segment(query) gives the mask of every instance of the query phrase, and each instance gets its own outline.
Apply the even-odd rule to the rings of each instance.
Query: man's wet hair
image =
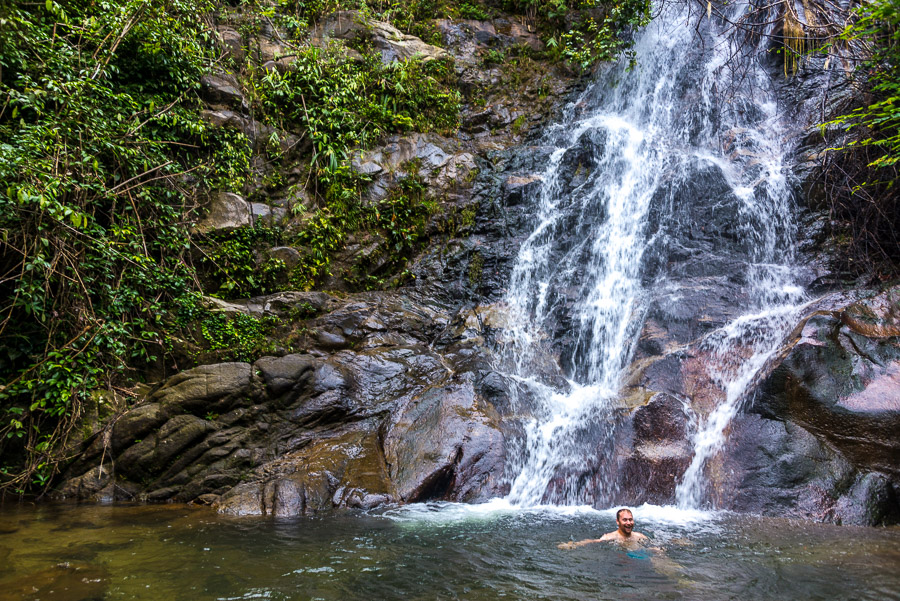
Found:
[[[627,512],[633,515],[632,511],[630,509],[626,508],[622,508],[617,511],[616,516],[616,521],[618,521],[620,516],[623,512]]]

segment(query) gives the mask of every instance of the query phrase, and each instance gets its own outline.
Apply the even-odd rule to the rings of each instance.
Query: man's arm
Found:
[[[558,548],[563,549],[572,549],[589,544],[601,542],[606,542],[612,540],[616,540],[616,531],[605,534],[600,539],[586,539],[581,541],[562,543],[558,545]]]
[[[576,542],[572,541],[564,543],[559,544],[558,547],[560,549],[569,550],[589,544],[601,542],[605,539],[602,538],[600,539],[587,539],[580,541]]]

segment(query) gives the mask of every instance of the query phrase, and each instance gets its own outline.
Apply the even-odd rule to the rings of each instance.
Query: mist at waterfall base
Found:
[[[708,381],[722,393],[713,409],[702,415],[683,399],[693,430],[693,458],[674,494],[679,508],[709,507],[703,468],[725,442],[725,432],[751,384],[796,321],[805,291],[794,279],[794,204],[784,162],[791,149],[790,134],[779,114],[770,73],[762,65],[763,47],[754,55],[713,21],[690,16],[684,4],[669,4],[636,43],[637,67],[629,71],[624,63],[603,73],[567,110],[560,123],[548,129],[540,145],[551,148],[538,199],[536,226],[521,248],[506,297],[512,324],[500,351],[504,359],[498,367],[515,385],[513,404],[521,422],[506,476],[511,484],[507,500],[517,506],[586,504],[607,508],[619,502],[615,475],[616,431],[624,408],[620,399],[623,379],[647,315],[654,306],[676,311],[692,282],[727,281],[732,296],[729,317],[694,343],[707,357]]]

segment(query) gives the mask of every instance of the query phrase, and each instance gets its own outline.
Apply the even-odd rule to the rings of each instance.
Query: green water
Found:
[[[220,517],[208,509],[179,506],[5,506],[0,509],[0,599],[61,600],[111,599],[172,600],[291,599],[523,600],[676,599],[900,599],[900,529],[838,527],[787,520],[726,514],[687,514],[664,508],[636,508],[637,529],[652,537],[662,551],[629,551],[607,543],[565,552],[556,548],[557,542],[596,536],[614,528],[613,511],[517,510],[502,507],[418,506],[379,512],[340,512],[327,517],[289,519]]]

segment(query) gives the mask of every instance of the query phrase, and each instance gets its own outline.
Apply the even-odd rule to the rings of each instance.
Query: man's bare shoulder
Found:
[[[631,537],[639,541],[649,541],[648,537],[640,533],[636,532],[632,532],[632,533]]]
[[[602,535],[600,539],[597,540],[601,541],[611,541],[618,540],[619,536],[617,531],[612,531],[614,532],[607,533],[603,535]]]

